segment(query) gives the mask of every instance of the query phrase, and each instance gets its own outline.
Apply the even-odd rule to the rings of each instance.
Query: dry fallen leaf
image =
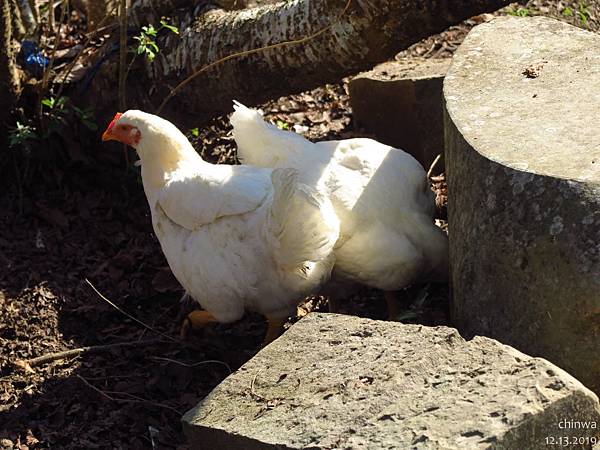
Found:
[[[13,365],[19,369],[24,371],[27,373],[35,373],[35,372],[26,360],[17,360],[13,362]]]

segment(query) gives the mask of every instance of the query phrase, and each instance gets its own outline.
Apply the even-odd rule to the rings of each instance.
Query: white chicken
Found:
[[[334,262],[333,249],[339,235],[339,222],[328,198],[298,180],[298,173],[292,169],[268,169],[245,166],[213,165],[203,160],[182,133],[171,123],[159,117],[132,109],[123,114],[117,114],[103,135],[103,140],[117,140],[135,148],[140,158],[143,186],[150,208],[153,227],[173,274],[187,291],[206,311],[197,311],[188,316],[188,324],[197,329],[211,322],[232,322],[241,318],[247,309],[266,315],[269,323],[266,342],[274,338],[285,318],[292,313],[298,300],[316,290],[329,279]]]
[[[235,105],[231,121],[240,161],[254,166],[276,168],[290,167],[299,171],[301,180],[329,196],[341,224],[340,237],[335,249],[336,262],[333,272],[334,278],[356,282],[384,290],[391,317],[397,313],[393,291],[403,288],[416,281],[442,281],[448,278],[448,242],[446,234],[434,224],[433,217],[435,209],[434,195],[429,186],[426,174],[419,162],[407,153],[370,139],[361,138],[313,143],[293,132],[282,130],[264,121],[259,112],[234,101]]]

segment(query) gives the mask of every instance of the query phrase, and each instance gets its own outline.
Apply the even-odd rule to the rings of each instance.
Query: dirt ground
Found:
[[[151,228],[148,208],[136,167],[125,167],[120,154],[114,156],[119,165],[70,163],[58,168],[48,167],[47,176],[37,178],[25,187],[21,200],[16,189],[7,189],[0,198],[0,442],[1,449],[141,449],[186,448],[180,425],[180,416],[258,351],[266,327],[262,317],[251,315],[233,325],[220,325],[181,341],[177,334],[184,310],[179,301],[182,291],[172,276]],[[262,107],[269,120],[300,126],[310,139],[320,139],[366,135],[364,131],[354,129],[344,82],[271,102]],[[406,320],[430,325],[447,324],[447,286],[413,286],[400,294],[407,309]],[[198,136],[190,136],[204,157],[214,162],[233,163],[236,151],[224,117],[199,130]],[[456,26],[415,46],[402,54],[449,57],[472,25],[485,19],[480,18]],[[567,2],[530,1],[526,6],[513,6],[512,14],[547,14],[598,30],[598,5],[588,6],[585,24],[579,16],[564,13]],[[379,319],[385,318],[385,305],[379,293],[365,289],[356,291],[344,304],[344,312]],[[90,346],[92,350],[30,367],[21,362],[62,351]],[[308,299],[288,325],[311,310],[327,310],[326,300],[318,297]],[[99,145],[88,153],[113,151]],[[102,298],[91,286],[117,306]]]

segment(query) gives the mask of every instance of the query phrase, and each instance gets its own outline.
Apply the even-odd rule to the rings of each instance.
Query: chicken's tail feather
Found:
[[[281,163],[290,156],[290,150],[309,142],[305,138],[295,133],[280,129],[276,126],[265,121],[261,113],[257,110],[249,108],[234,100],[234,112],[230,119],[233,129],[233,135],[238,148],[238,157],[243,163],[261,167],[281,167],[286,165]]]

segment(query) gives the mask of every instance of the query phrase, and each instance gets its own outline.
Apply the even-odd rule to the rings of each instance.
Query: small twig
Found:
[[[99,297],[108,303],[124,315],[139,324],[151,331],[170,340],[174,342],[180,342],[180,341],[168,335],[157,330],[131,315],[123,310],[99,292],[93,284],[86,278],[85,280],[88,285],[94,290]]]
[[[86,379],[79,375],[75,375],[84,382],[84,384],[85,384],[92,389],[97,392],[104,397],[112,401],[116,400],[110,396],[103,391],[93,385],[86,380]]]
[[[352,0],[347,0],[344,8],[337,18],[325,27],[306,37],[273,44],[262,47],[234,53],[220,59],[202,67],[194,72],[187,78],[180,83],[174,88],[170,92],[165,98],[157,110],[156,114],[160,114],[162,110],[167,103],[172,98],[184,87],[202,73],[219,64],[238,57],[251,55],[265,51],[287,46],[303,44],[321,35],[333,27],[347,12],[351,4]]]
[[[428,180],[431,176],[434,170],[441,159],[442,155],[442,153],[441,153],[439,154],[438,154],[432,163],[427,173],[427,178]]]
[[[82,382],[95,391],[101,395],[109,400],[114,401],[120,402],[139,403],[146,403],[155,406],[167,409],[179,415],[182,413],[173,407],[139,397],[129,393],[124,392],[110,391],[104,391],[98,388],[87,381],[83,376],[77,375],[78,378],[82,380]],[[122,395],[130,397],[130,399],[117,398],[113,395]]]
[[[250,389],[250,394],[252,397],[261,401],[267,402],[266,398],[256,393],[254,389],[254,386],[258,376],[260,373],[260,371],[257,371],[251,382]]]
[[[111,17],[112,15],[117,9],[119,5],[118,4],[113,6],[113,7],[101,21],[98,25],[98,27],[94,30],[83,34],[88,40],[95,36],[106,32],[110,30],[119,26],[119,23],[112,23],[101,27],[105,20]]]
[[[153,357],[155,356],[149,358],[151,359],[161,361],[165,361],[173,363],[182,366],[186,367],[191,368],[206,364],[219,364],[225,366],[228,370],[231,375],[232,371],[230,367],[227,363],[217,360],[207,360],[194,363],[190,364],[164,357]]]
[[[148,345],[164,341],[157,339],[152,340],[129,342],[122,342],[110,344],[82,347],[48,354],[27,360],[18,360],[16,364],[21,368],[23,363],[31,367],[58,360],[78,356],[89,353],[105,351],[118,347],[129,346]]]

